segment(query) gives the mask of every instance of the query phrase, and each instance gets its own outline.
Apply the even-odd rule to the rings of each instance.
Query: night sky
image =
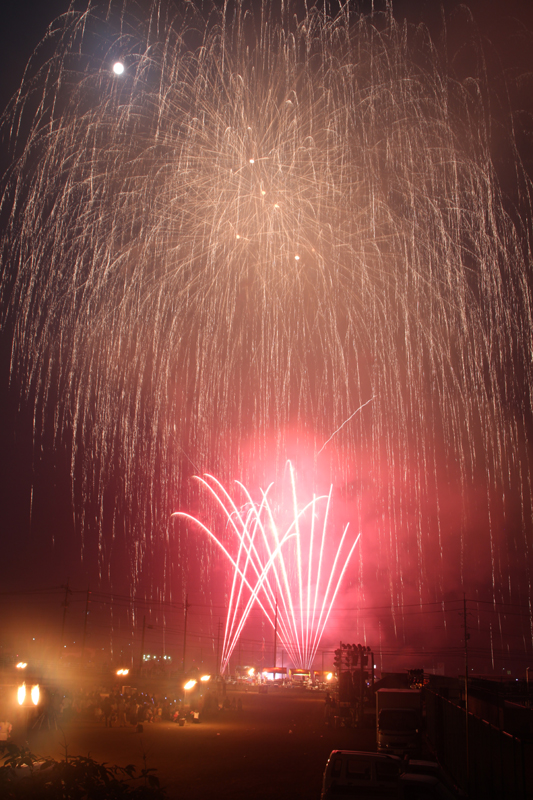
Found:
[[[139,633],[144,619],[151,627],[147,638],[158,653],[168,652],[180,660],[185,594],[191,605],[189,621],[190,659],[199,665],[213,661],[220,621],[224,621],[223,567],[214,563],[212,575],[204,564],[197,574],[190,570],[186,582],[180,572],[181,561],[194,561],[195,546],[188,541],[158,550],[156,545],[136,579],[135,603],[131,598],[130,552],[123,522],[117,521],[112,565],[103,570],[98,562],[99,539],[95,536],[82,542],[79,506],[72,512],[69,441],[57,441],[49,428],[37,450],[32,443],[32,407],[19,396],[16,377],[10,386],[10,331],[0,340],[0,389],[2,420],[0,427],[0,487],[2,555],[0,562],[0,612],[3,616],[0,656],[20,652],[31,655],[34,637],[42,643],[59,638],[66,581],[74,593],[70,595],[65,640],[69,645],[80,640],[88,587],[92,593],[88,639],[91,652],[103,651],[105,658],[128,662],[138,657]],[[440,598],[418,604],[414,590],[393,615],[383,602],[379,584],[381,554],[377,545],[366,549],[376,582],[361,600],[356,580],[339,597],[327,646],[338,637],[347,641],[363,641],[381,653],[381,667],[439,667],[444,663],[451,674],[462,668],[463,591],[469,600],[468,624],[473,629],[472,660],[476,671],[523,675],[532,653],[529,580],[533,572],[532,552],[516,553],[516,539],[508,535],[508,563],[516,565],[516,576],[510,573],[507,603],[494,604],[486,553],[479,546],[479,578],[464,586],[458,573],[475,576],[476,568],[462,570],[463,549],[458,537],[445,581],[448,589]],[[502,4],[478,0],[465,3],[471,8],[487,52],[487,74],[495,80],[504,73],[508,80],[510,106],[514,109],[515,141],[525,169],[533,180],[533,9],[527,0]],[[20,1],[3,13],[0,104],[4,107],[16,89],[29,54],[42,37],[49,22],[69,6],[56,0],[44,3]],[[516,188],[513,157],[504,127],[499,125],[500,108],[496,104],[491,135],[493,163],[511,215],[522,219],[524,240],[531,232],[532,213],[527,219],[527,204]],[[394,2],[394,17],[427,25],[436,43],[442,42],[442,19],[434,1]],[[254,611],[254,624],[243,637],[241,660],[269,662],[273,634]],[[448,52],[458,72],[467,71],[471,54],[455,46],[461,40],[459,2],[443,3],[447,27]],[[449,492],[441,492],[441,519],[455,537],[457,498],[450,478]],[[98,498],[87,496],[86,505],[87,530],[95,530],[90,519],[98,514]],[[481,523],[466,557],[476,560],[476,542],[486,535]],[[152,562],[169,558],[164,569],[166,589],[158,588],[161,568]],[[181,468],[192,475],[196,465],[182,454]],[[502,522],[502,549],[514,520]],[[363,513],[372,518],[380,513],[370,500]],[[353,495],[338,490],[349,514]],[[482,507],[486,497],[469,497],[472,507]],[[530,440],[520,444],[532,465]],[[428,570],[439,569],[428,554]],[[114,486],[105,502],[111,506]],[[367,12],[370,3],[357,6]],[[2,167],[8,162],[2,149]],[[533,527],[528,533],[531,546]]]

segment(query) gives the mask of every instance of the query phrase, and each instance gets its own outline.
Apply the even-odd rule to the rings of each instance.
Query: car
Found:
[[[400,780],[403,785],[401,796],[407,798],[434,798],[445,800],[449,798],[466,798],[466,794],[455,785],[450,777],[436,761],[410,759],[404,764],[403,773]],[[423,780],[417,776],[425,776]]]
[[[414,761],[406,762],[396,755],[363,751],[335,750],[330,753],[323,777],[321,800],[337,800],[337,798],[350,798],[360,800],[453,800],[462,795],[456,793],[436,762]]]
[[[399,800],[453,800],[458,796],[435,775],[412,773],[407,772],[399,777]]]
[[[405,772],[413,774],[417,774],[430,775],[438,778],[442,780],[442,771],[440,766],[437,761],[432,761],[416,759],[410,759],[405,762],[404,769]]]
[[[334,750],[330,755],[324,772],[321,796],[321,800],[334,800],[334,798],[351,797],[364,798],[368,797],[388,799],[398,797],[399,787],[399,780],[402,769],[402,761],[398,756],[362,751]]]

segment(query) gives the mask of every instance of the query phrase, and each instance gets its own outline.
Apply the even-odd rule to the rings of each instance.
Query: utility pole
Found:
[[[145,634],[146,622],[146,618],[147,617],[143,616],[142,638],[141,641],[140,664],[140,674],[142,671],[144,660],[144,654]]]
[[[188,595],[186,595],[184,607],[184,632],[183,645],[182,666],[182,670],[185,674],[185,665],[186,649],[187,627],[187,621],[189,605],[188,600]]]
[[[465,714],[466,756],[466,785],[468,791],[469,783],[469,714],[468,691],[468,641],[470,637],[467,628],[467,619],[466,596],[463,592],[463,613],[464,635],[465,672]]]
[[[67,579],[67,584],[60,587],[65,589],[65,596],[62,602],[63,609],[63,613],[61,633],[60,646],[60,659],[62,655],[66,618],[67,611],[69,604],[69,597],[72,593],[69,587],[69,579]]]
[[[90,590],[88,585],[86,600],[86,605],[85,612],[83,633],[81,653],[81,658],[83,663],[84,652],[86,641],[87,628],[89,608],[90,596]]]
[[[219,664],[220,642],[220,637],[221,623],[220,618],[219,618],[217,626],[217,637],[216,660],[216,665],[215,674],[219,676]]]
[[[140,666],[140,671],[141,673],[143,668],[144,662],[145,637],[145,632],[146,628],[153,629],[153,626],[149,624],[146,626],[146,618],[147,617],[143,616],[143,620],[142,635],[141,643]]]
[[[278,615],[278,611],[277,594],[276,596],[275,614],[274,635],[274,657],[273,661],[274,673],[274,679],[276,679],[276,674],[275,669],[276,671],[277,649],[277,629]]]

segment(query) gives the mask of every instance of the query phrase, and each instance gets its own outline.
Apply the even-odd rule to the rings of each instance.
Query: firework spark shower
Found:
[[[215,535],[198,520],[183,511],[174,515],[188,520],[214,540],[229,561],[233,574],[221,660],[221,673],[225,672],[253,606],[258,605],[277,634],[293,665],[302,669],[311,669],[339,589],[360,535],[353,542],[347,537],[348,524],[336,544],[328,526],[331,494],[314,498],[302,508],[298,503],[294,470],[289,462],[288,467],[292,492],[292,518],[284,533],[280,530],[275,511],[268,495],[270,488],[263,492],[259,503],[254,502],[247,489],[239,484],[245,503],[240,509],[221,483],[211,476],[199,479],[215,499],[238,543],[237,552],[232,555]]]
[[[289,457],[307,478],[311,497],[320,476],[343,500],[345,521],[363,534],[348,580],[364,603],[374,585],[392,603],[441,596],[466,585],[500,599],[526,595],[530,584],[531,456],[527,442],[531,425],[532,341],[529,228],[505,203],[492,160],[490,105],[481,67],[458,77],[423,29],[397,23],[391,14],[357,15],[346,7],[336,16],[266,3],[252,13],[246,4],[228,3],[221,10],[206,4],[112,2],[71,11],[51,26],[3,120],[13,159],[2,186],[2,337],[11,346],[10,380],[32,410],[34,454],[59,445],[68,450],[75,525],[84,547],[108,576],[122,544],[134,583],[153,560],[154,584],[167,587],[171,570],[160,554],[175,535],[175,560],[183,574],[195,563],[207,578],[212,553],[201,536],[185,546],[188,533],[169,519],[176,507],[200,517],[192,474],[211,473],[226,486],[237,477],[247,486],[265,486],[280,476]],[[528,210],[529,183],[514,150],[517,193]]]

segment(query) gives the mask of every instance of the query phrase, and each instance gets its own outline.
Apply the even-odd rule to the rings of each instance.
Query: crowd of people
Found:
[[[130,696],[119,693],[109,693],[103,692],[95,695],[88,707],[89,713],[92,708],[95,720],[101,722],[107,727],[116,726],[123,727],[166,720],[170,721],[176,712],[172,707],[176,705],[176,701],[172,702],[167,698],[160,698],[149,695],[138,695]]]
[[[166,694],[160,693],[142,692],[126,687],[110,690],[105,687],[98,687],[68,691],[42,687],[39,707],[34,709],[30,717],[24,716],[26,725],[53,728],[71,720],[94,721],[106,727],[134,727],[140,729],[145,725],[164,721],[182,724],[189,722],[197,723],[204,719],[212,719],[221,712],[242,711],[242,701],[240,697],[230,699],[225,693],[219,698],[217,687],[185,697],[178,692]]]

